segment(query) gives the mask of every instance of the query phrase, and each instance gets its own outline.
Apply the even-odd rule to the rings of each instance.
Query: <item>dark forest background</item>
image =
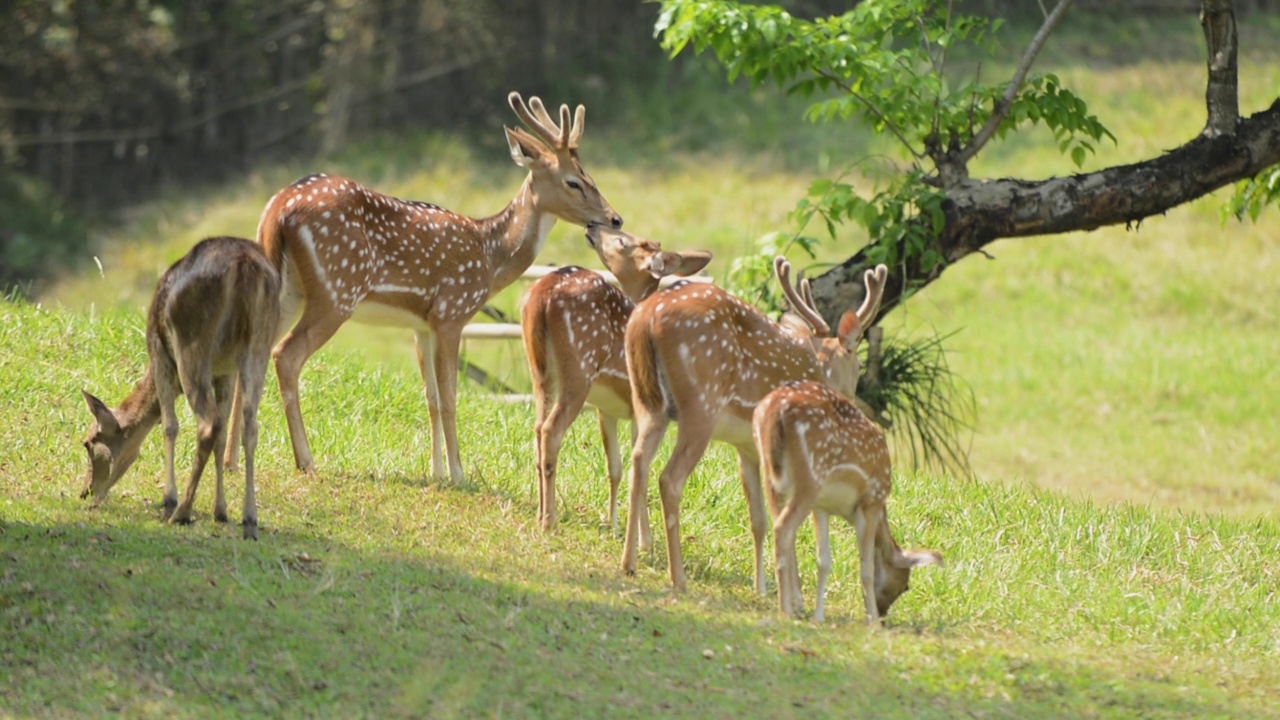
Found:
[[[45,262],[81,242],[85,231],[76,217],[114,212],[170,183],[216,182],[261,162],[331,152],[363,134],[420,128],[459,129],[513,122],[504,99],[510,89],[588,104],[596,121],[632,111],[618,101],[627,86],[672,80],[672,66],[652,35],[659,5],[635,0],[281,0],[67,0],[10,1],[0,17],[0,285],[20,285],[39,273]],[[1195,13],[1199,0],[1080,0],[1074,12],[1116,14]],[[1040,4],[1031,0],[967,0],[963,9],[1012,18],[1040,16]],[[843,11],[851,2],[802,0],[782,3],[796,14],[810,16]],[[1240,15],[1280,7],[1280,0],[1236,0]],[[676,64],[696,61],[686,54]]]

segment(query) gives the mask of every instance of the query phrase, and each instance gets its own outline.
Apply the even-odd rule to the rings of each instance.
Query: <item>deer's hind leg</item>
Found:
[[[214,510],[214,520],[225,524],[228,520],[224,481],[224,469],[222,459],[216,455],[219,448],[225,447],[225,439],[237,383],[237,374],[233,373],[212,379],[218,417],[220,421],[217,426],[217,434],[214,440],[214,461],[216,484]]]
[[[192,511],[200,478],[211,453],[215,450],[216,443],[224,434],[224,424],[220,415],[217,400],[208,364],[198,362],[199,368],[193,368],[184,363],[179,363],[178,370],[189,405],[196,419],[197,437],[196,453],[189,478],[182,498],[169,519],[170,523],[185,524],[192,522]],[[225,517],[225,498],[223,512]]]
[[[255,454],[258,437],[257,411],[262,397],[269,354],[266,350],[245,359],[241,362],[236,396],[243,399],[242,411],[244,458],[244,472],[245,486],[242,513],[243,538],[258,540],[258,517],[256,503],[255,474]]]

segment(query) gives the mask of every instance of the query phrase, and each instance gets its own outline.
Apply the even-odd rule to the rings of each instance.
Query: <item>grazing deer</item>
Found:
[[[823,621],[826,585],[832,563],[828,525],[829,513],[845,518],[856,530],[861,568],[861,580],[867,621],[874,624],[884,617],[895,600],[908,589],[911,567],[942,564],[942,556],[934,550],[901,550],[891,534],[885,503],[892,486],[889,450],[883,432],[848,399],[824,385],[810,381],[789,383],[769,393],[755,408],[752,425],[756,447],[762,460],[764,486],[773,518],[777,581],[781,611],[788,616],[804,611],[795,546],[797,529],[812,512],[817,539],[818,581],[814,620]]]
[[[866,296],[860,308],[842,315],[835,336],[815,309],[805,282],[798,292],[790,283],[790,265],[781,256],[775,259],[775,273],[793,309],[777,324],[730,294],[716,287],[681,284],[656,292],[636,307],[626,329],[625,346],[636,426],[630,481],[630,510],[622,560],[624,573],[635,573],[650,466],[671,419],[678,423],[676,443],[659,479],[671,582],[678,591],[687,586],[680,545],[679,508],[686,480],[713,438],[733,445],[738,452],[741,480],[747,498],[755,547],[755,589],[764,595],[763,543],[768,524],[759,480],[759,461],[751,434],[751,414],[762,397],[787,381],[805,379],[822,381],[852,396],[858,379],[857,343],[877,310],[888,269],[882,265],[865,273]]]
[[[568,105],[561,105],[558,126],[536,96],[527,105],[515,91],[508,98],[513,110],[535,135],[518,128],[504,128],[514,163],[530,171],[520,190],[504,211],[485,219],[473,219],[427,203],[402,200],[375,192],[347,179],[324,175],[308,175],[282,190],[268,202],[259,224],[258,239],[283,278],[282,325],[277,336],[302,313],[273,353],[296,466],[310,471],[313,461],[299,406],[298,383],[303,364],[348,320],[413,329],[432,427],[432,473],[443,478],[446,449],[450,478],[461,481],[463,473],[457,445],[455,414],[458,360],[462,329],[493,293],[509,285],[531,265],[557,218],[583,226],[593,223],[619,227],[623,224],[579,162],[578,151],[586,110],[579,104],[571,125]],[[234,445],[228,448],[228,464],[234,465]]]
[[[616,528],[617,495],[622,473],[618,436],[618,420],[631,418],[631,392],[627,377],[623,345],[626,323],[636,303],[657,290],[661,278],[672,275],[688,276],[701,270],[711,260],[711,253],[696,251],[680,253],[662,251],[659,243],[593,224],[587,227],[586,240],[617,279],[622,290],[606,281],[599,273],[576,266],[563,267],[532,284],[521,307],[523,336],[530,369],[535,407],[535,444],[539,490],[539,522],[544,530],[552,530],[557,522],[555,480],[559,452],[565,432],[587,402],[597,408],[610,482],[609,528]]]
[[[257,514],[254,487],[254,454],[257,442],[257,412],[279,315],[280,279],[269,261],[256,244],[240,238],[219,237],[203,240],[162,275],[149,309],[146,330],[149,365],[147,372],[115,410],[87,392],[82,392],[95,421],[83,443],[91,463],[80,497],[92,495],[95,505],[105,501],[109,491],[137,458],[143,440],[158,421],[163,425],[167,474],[163,505],[164,517],[171,523],[189,523],[198,485],[209,456],[221,446],[233,393],[243,397],[245,491],[242,515],[243,538],[257,540]],[[179,425],[175,411],[176,396],[184,394],[196,418],[198,440],[196,456],[181,504],[177,498],[174,454]],[[227,522],[222,465],[215,456],[216,490],[214,517],[218,522]]]

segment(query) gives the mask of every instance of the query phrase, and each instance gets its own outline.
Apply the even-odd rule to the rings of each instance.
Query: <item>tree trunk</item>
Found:
[[[912,259],[892,269],[877,319],[901,303],[906,288],[918,290],[937,279],[947,267],[998,239],[1063,233],[1123,223],[1130,226],[1280,163],[1280,97],[1267,109],[1241,120],[1237,110],[1236,25],[1230,0],[1203,0],[1201,16],[1208,48],[1209,77],[1206,94],[1208,122],[1202,134],[1162,156],[1134,164],[1118,166],[1091,173],[1038,181],[961,179],[945,189],[945,226],[933,242],[944,263],[927,269]],[[870,266],[866,247],[846,261],[810,281],[814,298],[823,317],[833,324],[842,310],[859,304],[863,296],[862,271]],[[900,247],[898,257],[907,256]]]

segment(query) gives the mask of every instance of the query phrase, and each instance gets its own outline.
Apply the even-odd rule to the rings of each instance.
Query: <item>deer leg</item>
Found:
[[[806,514],[800,510],[793,497],[778,514],[773,527],[775,539],[775,570],[777,581],[780,610],[784,615],[794,617],[803,611],[803,600],[800,593],[795,542],[798,528]]]
[[[277,376],[296,466],[300,471],[311,472],[314,464],[300,409],[298,389],[300,373],[308,358],[328,341],[349,316],[336,308],[309,304],[296,324],[272,353],[275,359]]]
[[[755,590],[763,597],[767,595],[763,557],[765,537],[769,530],[769,525],[760,478],[760,462],[752,444],[738,449],[741,482],[748,505],[749,516],[755,551]]]
[[[832,566],[832,556],[829,535],[829,513],[816,508],[813,512],[813,518],[817,548],[817,563],[818,567],[817,592],[815,605],[814,620],[820,622],[824,620],[826,586]],[[799,593],[798,574],[797,579],[796,592]]]
[[[217,406],[212,385],[207,379],[197,380],[186,375],[188,368],[180,367],[178,372],[185,376],[183,385],[191,409],[196,418],[197,438],[196,454],[183,496],[177,507],[169,518],[169,523],[188,524],[192,521],[192,512],[200,478],[210,455],[214,451],[217,441],[223,433],[222,421],[218,414]],[[201,375],[207,378],[207,369]]]
[[[440,415],[440,392],[437,380],[436,357],[437,338],[433,330],[415,331],[415,342],[419,368],[423,380],[432,434],[431,457],[432,468],[431,473],[433,478],[445,478],[444,451],[444,439],[442,421]]]
[[[643,535],[648,535],[648,528],[643,528],[642,523],[648,523],[647,504],[649,466],[662,441],[668,422],[660,409],[654,412],[645,409],[637,408],[634,422],[633,447],[629,486],[629,508],[621,566],[624,572],[629,575],[635,574],[637,566],[637,549]]]
[[[162,503],[162,516],[166,521],[171,517],[177,505],[177,493],[175,473],[175,450],[176,440],[179,430],[179,422],[176,414],[175,403],[180,388],[176,375],[176,368],[167,357],[153,362],[152,368],[161,414],[161,421],[165,452],[166,480]]]
[[[618,418],[606,414],[602,411],[598,411],[598,421],[606,458],[606,467],[610,485],[609,508],[608,514],[610,533],[616,532],[616,522],[618,495],[622,472],[622,467],[618,433]]]
[[[538,440],[541,446],[539,472],[541,479],[540,496],[544,502],[540,519],[543,530],[548,531],[554,528],[557,523],[555,480],[559,454],[564,436],[569,426],[582,410],[586,400],[586,394],[581,387],[585,380],[561,377],[559,396],[548,412],[540,431]]]
[[[709,446],[714,418],[686,413],[680,417],[676,442],[669,460],[659,477],[659,488],[666,536],[670,579],[675,590],[682,591],[687,587],[687,579],[683,564],[680,536],[679,510],[684,487],[688,477]]]
[[[867,622],[873,626],[878,625],[879,615],[875,590],[876,560],[876,539],[879,523],[884,522],[884,513],[883,506],[868,507],[860,503],[853,513],[860,559],[860,574]]]
[[[442,325],[436,328],[435,360],[434,367],[438,390],[439,417],[444,439],[443,449],[447,456],[450,477],[453,482],[460,483],[465,478],[460,459],[456,422],[456,412],[459,358],[462,326]],[[435,462],[433,453],[433,467]]]
[[[237,383],[237,372],[226,376],[214,378],[213,385],[217,411],[220,421],[214,443],[215,494],[214,513],[215,522],[225,523],[228,519],[222,463],[217,456],[217,451],[225,446],[225,438],[232,432],[226,427],[232,423],[229,413]]]
[[[242,431],[240,418],[243,401],[240,384],[237,380],[234,384],[234,395],[229,413],[226,417],[227,421],[226,440],[222,463],[224,470],[229,473],[233,473],[237,471],[239,438]]]
[[[547,410],[547,401],[538,381],[534,379],[533,386],[534,410],[535,417],[533,438],[535,458],[535,470],[538,492],[538,503],[537,520],[541,528],[547,513],[546,484],[543,469],[543,451],[542,430],[546,420]]]
[[[244,399],[242,411],[243,417],[244,472],[245,486],[242,514],[242,530],[244,539],[258,540],[258,522],[255,485],[255,454],[258,437],[257,411],[262,397],[268,353],[260,352],[242,361],[236,397]]]

